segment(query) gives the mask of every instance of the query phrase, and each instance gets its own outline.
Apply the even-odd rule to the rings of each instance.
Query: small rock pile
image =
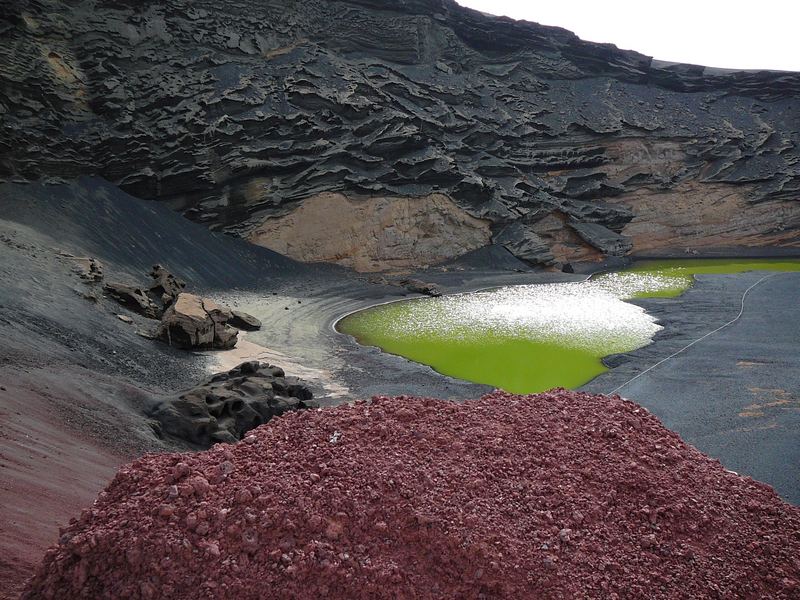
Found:
[[[350,406],[288,413],[251,432],[239,445],[218,445],[203,453],[148,455],[123,468],[94,504],[69,524],[28,586],[24,598],[236,599],[517,598],[797,598],[800,593],[800,510],[781,501],[770,487],[730,472],[683,441],[640,406],[618,398],[555,390],[534,396],[516,396],[498,392],[464,404],[422,398],[378,398]]]
[[[209,381],[157,405],[148,415],[158,424],[156,429],[159,434],[174,437],[206,449],[215,443],[233,443],[239,440],[249,431],[268,421],[289,411],[320,407],[307,385],[297,378],[287,377],[282,368],[257,361],[248,361],[227,372],[215,374]]]
[[[263,325],[256,317],[218,304],[209,299],[185,292],[186,282],[176,277],[161,265],[155,264],[149,274],[153,281],[147,286],[136,286],[107,280],[102,286],[104,293],[126,308],[147,318],[161,321],[155,333],[141,334],[159,339],[171,345],[185,349],[231,349],[237,344],[239,330],[257,331]],[[103,278],[102,265],[94,259],[80,259],[87,264],[80,263],[80,277],[91,283],[99,283]],[[121,320],[131,323],[132,319],[123,315],[118,315]]]

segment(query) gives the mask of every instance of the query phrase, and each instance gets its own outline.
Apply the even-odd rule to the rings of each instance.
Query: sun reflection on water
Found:
[[[352,335],[359,341],[431,366],[441,373],[522,393],[532,393],[556,386],[577,387],[607,370],[601,359],[610,354],[630,352],[649,343],[661,327],[644,309],[625,300],[653,297],[668,298],[679,296],[692,285],[694,274],[735,273],[758,269],[800,271],[800,260],[726,260],[690,260],[642,261],[624,271],[599,275],[583,282],[509,286],[496,289],[443,297],[408,300],[383,305],[349,315],[337,324],[338,330]]]
[[[642,308],[623,301],[643,292],[655,292],[674,287],[675,281],[669,278],[626,273],[610,275],[584,282],[508,286],[492,290],[390,304],[376,309],[387,313],[388,319],[380,319],[386,334],[396,337],[423,338],[442,336],[452,339],[462,339],[467,336],[486,335],[535,339],[587,351],[623,352],[648,342],[661,327]]]

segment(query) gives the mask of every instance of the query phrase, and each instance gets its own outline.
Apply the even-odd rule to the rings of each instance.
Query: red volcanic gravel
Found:
[[[422,398],[377,398],[351,406],[290,413],[254,430],[243,442],[200,453],[149,455],[123,468],[95,503],[67,528],[28,587],[24,598],[201,599],[550,598],[800,598],[800,510],[781,501],[770,487],[730,472],[684,442],[639,405],[621,399],[556,390],[528,397],[497,393],[463,404]]]

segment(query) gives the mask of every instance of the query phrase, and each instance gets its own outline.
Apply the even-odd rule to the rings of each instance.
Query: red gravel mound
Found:
[[[800,598],[800,510],[781,501],[768,486],[732,473],[683,442],[640,406],[618,398],[557,391],[531,397],[496,393],[466,404],[418,398],[376,398],[370,403],[289,414],[260,427],[238,445],[219,445],[203,453],[147,456],[121,469],[107,490],[65,530],[57,547],[48,551],[38,575],[29,583],[25,598],[157,599],[368,598]]]

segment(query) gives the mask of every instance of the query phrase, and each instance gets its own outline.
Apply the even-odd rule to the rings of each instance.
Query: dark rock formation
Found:
[[[72,262],[73,264],[72,270],[80,279],[89,284],[93,284],[101,282],[104,276],[104,268],[102,262],[95,258],[91,257],[77,257],[71,254],[64,252],[60,252],[58,256]]]
[[[154,265],[150,275],[155,280],[147,290],[157,295],[159,295],[165,307],[169,306],[186,287],[186,282],[176,277],[162,266],[158,265]]]
[[[140,288],[120,283],[112,282],[106,282],[103,289],[108,295],[125,307],[146,317],[153,319],[159,319],[162,315],[162,309]]]
[[[219,305],[211,300],[187,293],[180,293],[172,305],[165,311],[156,335],[160,339],[173,346],[186,349],[228,349],[234,347],[238,338],[238,332],[227,324],[232,315],[230,309]]]
[[[435,297],[441,296],[442,292],[438,285],[432,283],[428,283],[417,279],[407,279],[400,281],[400,285],[401,285],[411,292],[423,294]]]
[[[549,265],[554,262],[554,257],[550,250],[549,244],[540,236],[520,221],[516,221],[503,228],[494,238],[495,243],[504,247],[516,257],[531,263]]]
[[[242,311],[235,310],[231,310],[231,316],[227,323],[230,325],[241,330],[252,331],[260,329],[262,325],[261,321],[255,317]]]
[[[307,199],[329,191],[359,197],[423,198],[434,193],[446,195],[475,218],[490,222],[497,242],[533,262],[600,259],[602,254],[729,246],[800,246],[800,73],[729,71],[661,62],[609,45],[584,42],[565,30],[481,15],[447,0],[312,0],[288,3],[282,0],[128,2],[39,0],[12,3],[0,22],[0,108],[4,129],[0,141],[0,178],[8,180],[99,174],[136,196],[164,200],[187,216],[213,228],[248,236],[269,218],[287,215]],[[443,232],[451,225],[443,218],[437,225]],[[254,241],[270,246],[270,235]]]
[[[148,415],[157,422],[156,430],[162,435],[171,436],[205,448],[220,442],[234,442],[241,439],[246,432],[288,411],[318,407],[309,388],[297,378],[287,377],[281,368],[256,361],[246,362],[227,372],[214,375],[209,381],[157,405]]]

